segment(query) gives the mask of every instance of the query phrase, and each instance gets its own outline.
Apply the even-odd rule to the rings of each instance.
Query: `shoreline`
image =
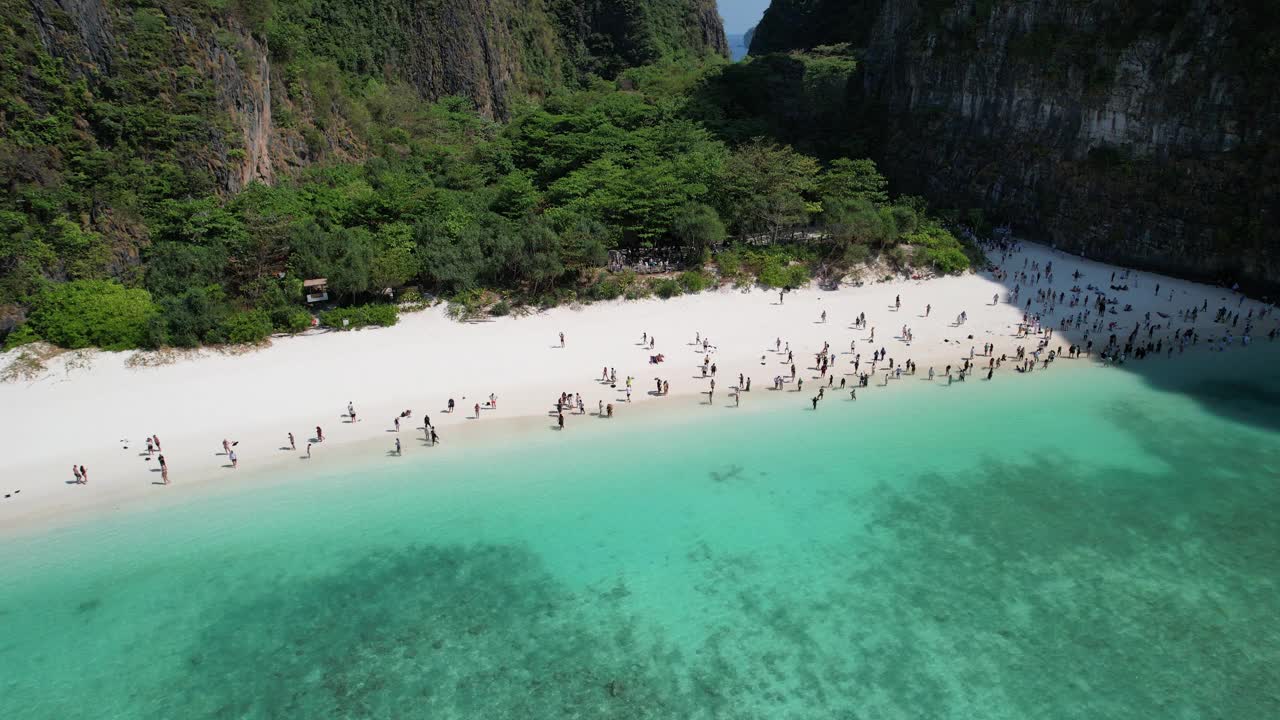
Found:
[[[740,373],[753,379],[741,410],[766,412],[773,403],[768,396],[801,396],[790,382],[782,392],[769,390],[775,375],[789,376],[790,366],[769,340],[785,341],[794,351],[797,376],[815,391],[813,356],[830,341],[837,373],[853,381],[849,342],[855,342],[864,372],[873,350],[883,347],[898,363],[914,360],[920,377],[930,366],[959,365],[972,345],[995,344],[995,358],[1037,338],[1013,336],[1024,311],[1003,300],[1013,283],[981,273],[924,280],[899,280],[827,291],[810,288],[789,293],[781,303],[775,291],[723,289],[668,300],[616,301],[579,308],[557,308],[528,317],[464,324],[448,320],[440,307],[404,317],[399,325],[388,329],[287,338],[248,354],[199,353],[195,358],[157,367],[130,368],[127,353],[66,353],[52,360],[36,380],[0,384],[0,399],[11,409],[0,428],[9,442],[6,494],[23,491],[0,503],[3,534],[74,523],[98,515],[196,498],[186,488],[236,492],[251,483],[291,482],[299,474],[290,468],[317,423],[325,426],[326,442],[313,448],[328,473],[355,463],[393,462],[391,420],[405,407],[415,410],[399,434],[406,458],[427,451],[450,454],[529,437],[555,426],[554,401],[561,391],[581,392],[589,415],[566,414],[568,433],[591,419],[597,402],[613,402],[617,417],[597,427],[604,432],[637,417],[677,418],[678,423],[707,419],[694,412],[672,412],[704,403],[707,382],[701,378],[702,351],[693,342],[696,333],[716,344],[710,358],[718,367],[716,405],[732,404],[730,390]],[[1145,312],[1209,304],[1197,327],[1206,330],[1217,306],[1266,307],[1222,289],[1159,276],[1132,275],[1132,312],[1119,316],[1121,335]],[[1028,243],[1010,261],[1055,262],[1054,293],[1072,284],[1071,269],[1080,267],[1094,284],[1120,269]],[[159,472],[131,440],[145,433],[160,435],[176,491],[159,501]],[[427,410],[443,441],[440,449],[420,448],[423,404],[439,408],[451,396],[460,401],[454,415]],[[222,468],[221,438],[239,441],[240,469]],[[468,419],[472,405],[492,391],[498,395],[498,410],[481,410],[479,420]],[[90,469],[90,485],[75,486],[66,466],[74,462]],[[601,365],[617,368],[618,390],[598,382]],[[670,382],[670,396],[650,397],[654,376]],[[630,407],[621,392],[625,376],[637,376]],[[1058,330],[1052,347],[1074,343],[1076,332]],[[354,403],[361,423],[342,422],[348,400]],[[297,454],[281,450],[291,429],[300,443]],[[849,324],[861,312],[877,338]],[[1259,343],[1276,322],[1269,316],[1256,333]],[[653,351],[639,342],[651,332],[658,338]],[[1172,298],[1143,292],[1158,283]],[[962,326],[950,320],[960,310],[970,315]],[[665,353],[664,364],[648,364],[650,354]],[[911,329],[912,342],[899,338],[901,324]],[[567,334],[566,347],[558,347],[558,333]],[[12,361],[13,352],[0,355],[0,364]],[[1007,362],[996,374],[1014,372]],[[234,482],[215,482],[233,472]]]

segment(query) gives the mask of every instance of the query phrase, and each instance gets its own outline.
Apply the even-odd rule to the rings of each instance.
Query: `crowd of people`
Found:
[[[1006,368],[1018,373],[1044,371],[1061,359],[1096,358],[1105,365],[1117,366],[1157,357],[1170,357],[1202,343],[1216,353],[1249,346],[1260,331],[1273,342],[1280,331],[1274,319],[1274,306],[1248,302],[1242,294],[1232,297],[1234,304],[1210,308],[1209,300],[1179,306],[1174,288],[1127,270],[1112,271],[1109,277],[1089,278],[1083,266],[1063,270],[1057,266],[1071,262],[1070,255],[1042,261],[1042,256],[1024,257],[1021,242],[1003,236],[985,244],[991,262],[987,276],[1005,285],[1005,292],[990,296],[990,305],[1010,305],[1018,318],[1007,335],[979,343],[965,330],[970,316],[965,306],[952,308],[954,322],[941,321],[958,337],[945,339],[951,361],[925,367],[928,381],[949,384],[971,380],[976,373],[989,381]],[[914,321],[893,321],[898,333],[891,340],[876,342],[876,328],[864,310],[834,319],[825,308],[814,322],[828,328],[838,318],[849,336],[848,351],[837,351],[828,340],[812,350],[811,374],[799,372],[791,342],[776,336],[758,362],[767,368],[769,351],[782,372],[772,373],[770,391],[804,393],[807,380],[813,391],[805,404],[814,412],[834,393],[848,393],[849,401],[856,401],[858,390],[918,375],[915,325],[933,323],[933,303],[924,303]],[[721,351],[703,332],[696,332],[690,343],[706,405],[716,405]],[[615,417],[615,403],[630,404],[636,378],[605,364],[595,382],[608,399],[597,398],[595,417],[607,420]],[[557,431],[566,430],[567,416],[587,416],[588,400],[578,391],[563,391],[547,409]],[[732,407],[741,407],[743,393],[752,391],[752,378],[743,368],[727,392]],[[667,353],[654,353],[658,340],[646,329],[636,344],[645,350],[651,367],[667,363]],[[161,484],[169,484],[169,469],[157,435],[147,437],[147,461],[157,452]],[[402,423],[414,419],[408,408],[392,420],[390,432],[396,433],[390,455],[401,456],[404,449],[399,436]],[[423,446],[434,447],[440,443],[440,434],[428,415],[422,417]],[[498,409],[498,395],[490,393],[486,401],[473,404],[473,420]],[[222,452],[228,469],[238,469],[237,442],[223,439]],[[670,378],[654,377],[650,395],[663,398],[671,394]],[[322,427],[316,426],[301,458],[312,458],[313,448],[327,440]],[[90,477],[84,465],[73,465],[74,484],[87,485]],[[348,401],[344,418],[349,426],[361,421],[353,402]],[[899,292],[886,310],[894,315],[903,312],[904,298]],[[1142,314],[1133,309],[1139,293],[1151,293]],[[294,434],[289,431],[287,451],[298,451]],[[453,414],[457,400],[448,398],[444,412]],[[561,331],[556,348],[567,348],[565,334]]]

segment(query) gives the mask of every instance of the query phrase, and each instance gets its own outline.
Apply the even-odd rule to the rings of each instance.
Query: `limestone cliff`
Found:
[[[207,3],[184,0],[0,0],[0,24],[13,48],[11,64],[38,64],[46,55],[83,88],[90,111],[146,102],[163,105],[169,116],[192,120],[185,162],[201,165],[225,191],[235,192],[255,180],[270,182],[278,175],[320,159],[353,159],[365,152],[357,121],[342,111],[341,96],[362,80],[406,86],[430,100],[456,95],[469,98],[484,115],[501,119],[522,99],[539,98],[553,88],[591,73],[606,74],[671,55],[727,54],[727,45],[714,0],[441,0],[227,0]],[[13,67],[1,99],[28,108],[41,104],[44,81],[34,69]]]
[[[900,191],[924,194],[943,207],[982,208],[990,217],[1066,249],[1144,267],[1215,280],[1239,280],[1274,287],[1280,283],[1280,244],[1275,227],[1280,206],[1280,87],[1276,73],[1280,54],[1271,41],[1280,25],[1280,5],[1266,0],[1142,0],[1120,3],[1103,0],[853,0],[774,0],[753,41],[752,54],[849,42],[860,64],[849,89],[849,132],[866,134],[867,145]]]

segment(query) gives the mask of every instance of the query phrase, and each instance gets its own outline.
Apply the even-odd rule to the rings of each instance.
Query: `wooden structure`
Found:
[[[329,298],[327,284],[327,279],[323,278],[304,280],[303,285],[307,303],[314,303],[327,301]]]

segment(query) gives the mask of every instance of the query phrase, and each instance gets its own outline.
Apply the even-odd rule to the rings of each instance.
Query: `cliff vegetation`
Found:
[[[815,105],[793,82],[763,83],[770,97],[759,104],[780,107],[797,119],[812,113],[837,118],[836,132],[822,123],[777,122],[769,130],[820,155],[843,152],[839,130],[869,149],[898,190],[923,195],[941,206],[973,211],[1019,232],[1093,257],[1226,284],[1237,282],[1265,293],[1280,291],[1280,254],[1275,213],[1280,204],[1280,87],[1277,82],[1280,53],[1273,41],[1280,28],[1280,4],[1266,0],[1139,0],[1121,3],[1098,0],[1047,0],[1031,3],[1008,0],[774,0],[754,36],[751,54],[780,66],[818,46],[846,44],[858,62],[841,112]]]
[[[754,109],[726,104],[724,40],[712,3],[695,0],[608,3],[584,2],[275,0],[274,4],[233,0],[0,0],[0,166],[7,184],[0,202],[0,324],[10,346],[38,338],[70,347],[124,348],[254,341],[309,326],[313,309],[304,304],[303,279],[327,278],[332,308],[318,317],[337,328],[394,322],[397,304],[445,296],[464,313],[699,290],[720,279],[794,286],[816,273],[831,277],[874,257],[953,273],[969,264],[961,245],[912,198],[891,199],[873,162],[834,156],[819,159],[751,131]],[[645,279],[622,268],[640,257],[660,258],[688,269]],[[814,93],[851,61],[814,52]]]

